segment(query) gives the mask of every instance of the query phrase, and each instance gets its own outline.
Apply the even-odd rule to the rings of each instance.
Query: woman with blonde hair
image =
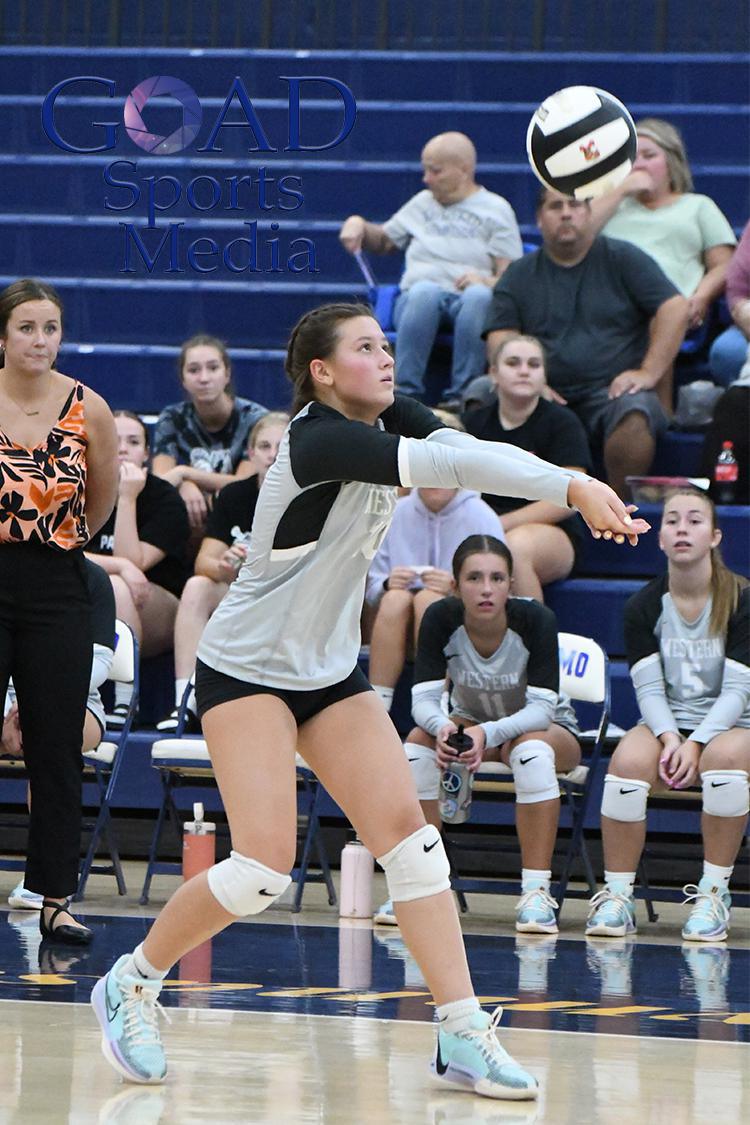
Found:
[[[651,789],[681,789],[701,782],[703,798],[702,828],[705,859],[700,883],[684,888],[692,909],[682,931],[684,941],[724,941],[728,933],[731,900],[728,885],[747,824],[750,759],[750,650],[750,590],[746,579],[727,570],[718,551],[721,538],[713,503],[706,494],[694,488],[678,488],[665,499],[659,542],[668,560],[667,572],[651,581],[628,601],[625,612],[625,634],[628,662],[642,717],[641,723],[625,735],[614,752],[605,781],[601,812],[605,867],[605,889],[592,898],[586,936],[624,937],[636,931],[633,888],[645,840],[647,798]]]
[[[636,124],[637,152],[632,171],[618,188],[591,204],[592,214],[606,236],[631,242],[653,257],[666,275],[690,302],[690,328],[702,325],[712,301],[723,293],[726,273],[737,240],[730,224],[713,200],[693,191],[693,181],[683,140],[678,130],[670,123],[658,118],[645,118]]]

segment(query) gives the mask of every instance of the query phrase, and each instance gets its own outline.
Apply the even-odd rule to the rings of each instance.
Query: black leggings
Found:
[[[30,891],[57,898],[73,894],[77,885],[80,850],[82,773],[81,747],[92,660],[92,637],[90,603],[82,551],[62,552],[41,545],[0,543],[0,700],[4,700],[8,679],[12,674],[17,696],[24,755],[30,781],[31,800],[25,885]]]

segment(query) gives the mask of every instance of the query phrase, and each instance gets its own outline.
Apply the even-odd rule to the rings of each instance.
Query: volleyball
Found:
[[[544,100],[532,116],[527,133],[527,153],[531,167],[538,179],[547,187],[580,200],[598,197],[618,186],[631,170],[636,151],[636,131],[631,115],[624,105],[610,93],[591,86],[572,86],[557,91]]]

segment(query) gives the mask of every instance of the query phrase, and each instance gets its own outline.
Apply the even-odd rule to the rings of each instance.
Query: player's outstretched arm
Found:
[[[650,524],[640,518],[633,518],[631,513],[637,510],[633,505],[626,505],[609,486],[595,479],[576,478],[571,480],[568,489],[568,504],[579,511],[595,538],[613,539],[618,543],[623,543],[626,537],[632,546],[637,544],[638,536],[650,530]]]

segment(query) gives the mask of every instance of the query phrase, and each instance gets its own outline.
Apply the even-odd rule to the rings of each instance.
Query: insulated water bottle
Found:
[[[464,733],[464,727],[460,724],[457,730],[446,740],[448,745],[458,753],[459,758],[443,770],[440,781],[439,812],[442,820],[447,823],[458,824],[465,822],[469,817],[472,795],[473,774],[468,767],[461,762],[460,755],[473,747],[473,739]]]

